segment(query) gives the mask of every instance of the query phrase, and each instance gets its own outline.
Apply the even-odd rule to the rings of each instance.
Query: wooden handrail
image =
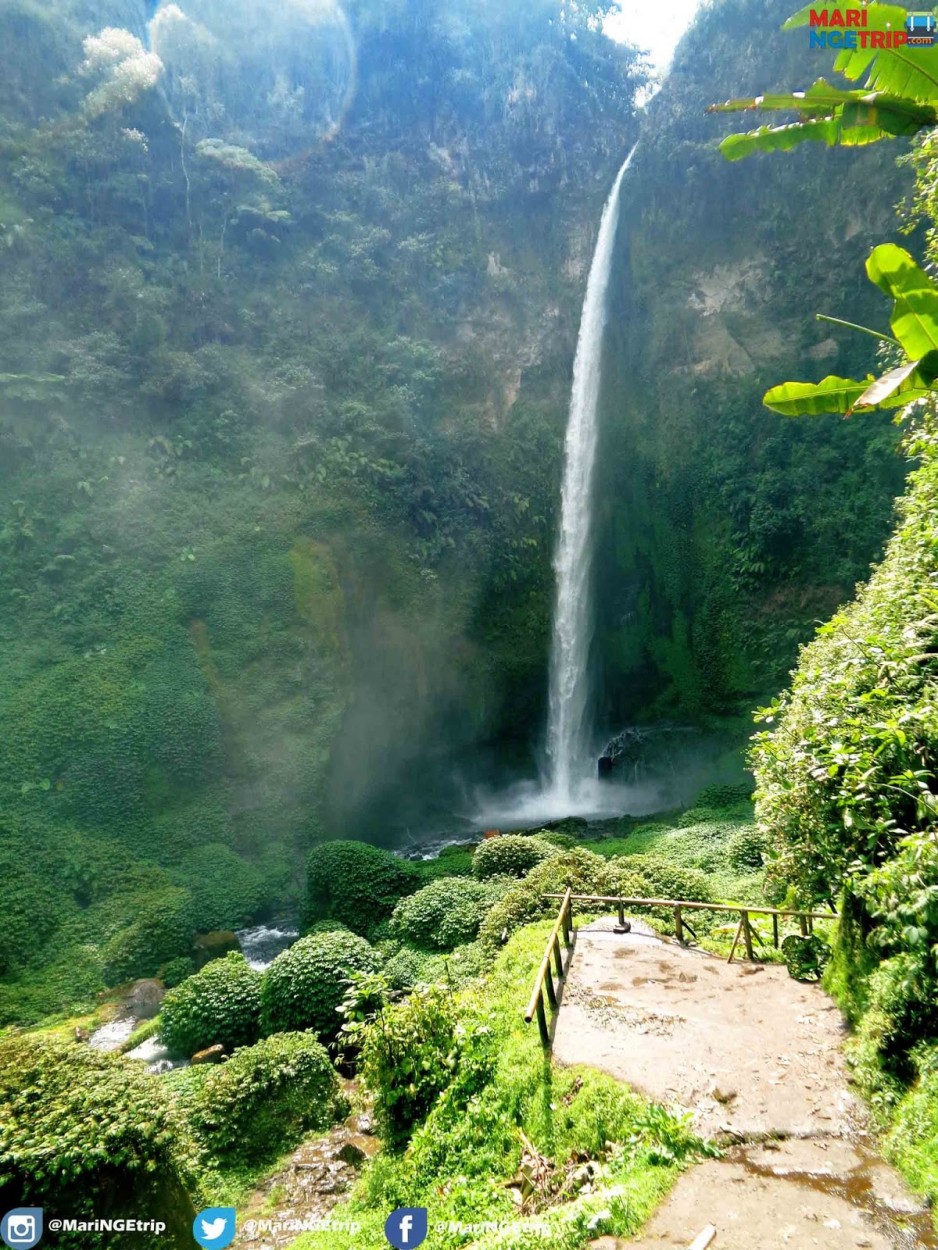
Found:
[[[550,1040],[547,1010],[558,1011],[559,1001],[551,968],[552,960],[558,981],[562,981],[566,973],[561,942],[569,949],[573,940],[572,893],[569,887],[563,895],[548,895],[562,898],[561,906],[546,946],[545,953],[536,976],[531,996],[523,1018],[529,1024],[536,1015],[542,1044],[545,1048],[549,1046]],[[546,994],[548,1007],[543,1002]]]
[[[837,920],[837,912],[821,913],[806,911],[787,910],[744,904],[712,903],[699,901],[577,894],[571,894],[571,900],[580,901],[610,903],[634,906],[663,906],[671,908],[678,906],[691,909],[736,913],[745,912],[755,914],[781,916],[821,920]],[[550,893],[544,896],[553,899],[565,897],[557,893]]]
[[[574,901],[617,905],[619,923],[616,932],[628,932],[624,914],[624,906],[665,907],[673,912],[676,938],[683,944],[685,927],[694,932],[688,921],[681,916],[685,909],[739,914],[739,922],[727,962],[732,963],[738,943],[743,938],[747,959],[754,960],[753,936],[759,937],[750,924],[750,914],[772,917],[773,944],[779,948],[779,917],[793,917],[798,919],[802,936],[807,937],[812,930],[811,923],[815,920],[830,920],[838,918],[836,912],[826,913],[790,910],[731,903],[712,903],[700,901],[574,894],[568,889],[563,896],[565,903]],[[546,898],[559,898],[560,894],[550,893]]]

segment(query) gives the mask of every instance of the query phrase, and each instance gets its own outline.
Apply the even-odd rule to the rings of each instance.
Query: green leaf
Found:
[[[866,266],[868,276],[881,290],[895,301],[891,322],[892,330],[908,357],[919,358],[938,348],[938,289],[907,251],[894,244],[883,244],[873,249]]]
[[[938,112],[934,104],[925,104],[886,93],[835,88],[821,77],[807,91],[784,94],[767,94],[751,98],[734,99],[710,107],[709,112],[762,111],[797,111],[804,118],[778,127],[762,127],[753,132],[728,136],[721,142],[720,149],[729,160],[741,159],[755,151],[789,150],[804,141],[822,141],[828,145],[859,146],[875,142],[885,137],[911,135],[928,126],[938,124]]]
[[[938,351],[933,351],[920,360],[910,361],[888,372],[872,383],[857,400],[854,406],[856,410],[880,407],[890,408],[902,405],[925,396],[929,391],[938,373]]]
[[[844,50],[839,53],[834,65],[835,70],[854,82],[867,72],[866,86],[876,91],[884,91],[916,101],[925,102],[938,98],[938,67],[935,60],[936,48],[917,49],[895,48]]]
[[[864,382],[830,375],[819,383],[793,382],[782,383],[768,390],[763,398],[763,403],[769,408],[787,416],[814,415],[825,415],[833,413],[847,413],[852,410],[859,398],[874,380],[870,375]]]

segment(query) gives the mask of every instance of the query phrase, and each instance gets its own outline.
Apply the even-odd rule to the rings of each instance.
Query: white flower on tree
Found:
[[[83,43],[85,58],[81,68],[84,75],[98,79],[97,85],[89,92],[84,104],[85,112],[93,117],[134,104],[146,91],[155,87],[163,71],[163,63],[155,53],[148,52],[141,41],[128,30],[110,27],[93,36],[88,36]]]

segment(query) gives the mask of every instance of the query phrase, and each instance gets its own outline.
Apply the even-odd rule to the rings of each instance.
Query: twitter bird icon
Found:
[[[193,1233],[196,1243],[207,1250],[223,1250],[231,1244],[236,1235],[236,1210],[232,1207],[225,1208],[211,1208],[201,1211],[196,1217],[193,1223]]]

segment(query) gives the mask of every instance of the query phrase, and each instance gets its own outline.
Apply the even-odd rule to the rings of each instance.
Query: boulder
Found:
[[[220,1044],[216,1044],[197,1052],[192,1056],[191,1060],[192,1066],[207,1064],[220,1063],[224,1055],[224,1047]]]
[[[212,960],[223,956],[231,951],[240,952],[240,944],[236,935],[233,931],[225,930],[219,930],[198,935],[194,942],[194,954],[197,970],[203,967]]]
[[[127,1012],[138,1020],[148,1020],[154,1018],[159,1012],[161,1004],[166,992],[162,982],[156,979],[150,978],[135,981],[131,986],[126,1001]]]

